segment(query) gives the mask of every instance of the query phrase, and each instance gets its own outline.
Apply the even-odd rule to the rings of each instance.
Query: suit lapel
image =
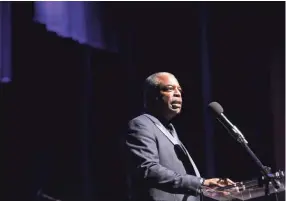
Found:
[[[167,129],[158,121],[160,120],[158,120],[152,116],[147,114],[143,114],[150,119],[167,138],[175,145],[179,145],[179,144],[178,140],[169,133],[169,131],[167,131]]]
[[[194,162],[188,152],[184,145],[180,141],[177,135],[175,128],[173,127],[175,135],[174,136],[170,134],[170,133],[162,124],[159,120],[152,116],[148,114],[143,114],[147,117],[152,121],[165,136],[175,145],[179,145],[183,151],[187,156],[194,169],[196,176],[200,176],[200,174]]]
[[[178,145],[179,144],[176,138],[173,137],[166,129],[162,124],[155,123],[155,125],[160,129],[158,130],[162,130],[161,131],[174,145]]]

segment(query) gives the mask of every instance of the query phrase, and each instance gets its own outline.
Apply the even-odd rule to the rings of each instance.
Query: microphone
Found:
[[[218,120],[227,130],[237,141],[247,143],[245,144],[249,143],[247,141],[243,135],[237,127],[231,123],[223,113],[223,109],[221,105],[220,104],[216,102],[213,102],[208,105],[209,107],[216,116],[216,117]]]

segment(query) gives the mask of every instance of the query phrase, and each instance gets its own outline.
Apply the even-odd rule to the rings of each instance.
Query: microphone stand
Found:
[[[274,174],[271,173],[271,168],[268,167],[263,165],[262,163],[254,153],[249,147],[247,144],[247,142],[242,134],[241,133],[236,135],[237,139],[236,139],[246,150],[247,151],[258,166],[263,176],[263,182],[265,185],[265,195],[270,195],[269,190],[269,185],[271,181],[275,188],[275,189],[279,189],[280,187],[280,183],[277,179]]]

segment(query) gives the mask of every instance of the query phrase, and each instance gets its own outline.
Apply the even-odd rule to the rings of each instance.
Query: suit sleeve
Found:
[[[138,119],[134,119],[129,122],[128,131],[126,141],[127,150],[129,157],[129,163],[131,163],[133,174],[143,182],[147,182],[149,186],[161,189],[169,192],[176,193],[185,193],[196,194],[200,192],[201,185],[200,180],[202,178],[187,174],[183,175],[179,174],[159,164],[159,157],[158,152],[157,145],[153,129],[155,127],[148,127]]]

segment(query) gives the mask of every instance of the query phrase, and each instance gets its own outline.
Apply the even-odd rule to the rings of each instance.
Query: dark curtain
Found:
[[[284,149],[285,145],[275,143],[273,140],[278,138],[284,142],[284,133],[281,128],[285,126],[285,118],[281,114],[284,109],[284,105],[280,101],[284,101],[285,92],[284,87],[285,77],[285,65],[283,53],[285,48],[285,40],[284,36],[285,32],[284,7],[280,4],[276,2],[272,3],[253,3],[224,3],[211,4],[211,15],[209,28],[210,50],[211,56],[210,60],[212,65],[212,77],[213,99],[221,103],[224,108],[226,114],[235,125],[242,131],[249,142],[249,145],[252,149],[262,161],[264,165],[270,166],[275,170],[284,169],[285,153],[281,151],[278,155],[274,156],[274,149],[280,147]],[[235,177],[247,179],[252,177],[259,176],[259,172],[255,164],[249,156],[235,140],[227,135],[228,134],[217,125],[215,140],[217,174],[221,175],[225,174],[228,175],[235,174]],[[279,91],[274,92],[270,82],[277,79],[280,84]],[[276,105],[280,112],[274,112],[271,101],[278,101],[281,103]],[[271,71],[280,72],[281,75],[271,76]],[[274,124],[279,124],[280,131],[274,129]],[[241,167],[246,167],[247,171],[236,171]],[[280,123],[275,123],[279,115],[281,119]],[[230,164],[225,162],[229,160],[233,161]],[[275,158],[279,158],[276,165]],[[279,57],[279,62],[274,59]],[[276,62],[275,66],[272,62]],[[226,153],[227,157],[223,157]]]
[[[82,45],[68,38],[59,37],[57,33],[47,31],[46,26],[33,22],[34,12],[34,5],[30,3],[14,3],[13,8],[13,71],[15,80],[8,85],[4,85],[4,98],[3,102],[5,118],[5,153],[7,177],[5,176],[6,190],[3,196],[5,200],[35,200],[38,190],[42,189],[44,193],[63,200],[83,200],[101,199],[105,197],[107,189],[112,188],[114,193],[120,198],[123,192],[114,188],[116,186],[124,186],[118,182],[124,181],[121,172],[119,159],[116,155],[110,159],[110,153],[118,153],[118,143],[121,133],[120,129],[126,121],[124,117],[126,108],[117,106],[123,106],[128,98],[124,86],[128,85],[124,82],[127,74],[122,64],[124,60],[124,53],[121,57],[111,51],[107,50],[96,49],[88,45]],[[111,197],[115,194],[106,194]],[[121,100],[116,100],[119,96]]]
[[[276,170],[283,169],[285,154],[280,151],[285,148],[284,139],[284,65],[284,6],[280,3],[194,3],[184,2],[178,3],[140,2],[102,3],[109,14],[104,15],[117,26],[117,50],[97,47],[72,35],[60,34],[50,28],[43,22],[39,23],[35,22],[35,7],[33,3],[12,3],[12,58],[13,82],[2,85],[1,107],[5,118],[3,126],[4,130],[5,190],[2,200],[35,200],[38,189],[60,200],[125,200],[124,162],[120,154],[121,140],[127,121],[142,110],[142,93],[143,81],[149,74],[159,71],[168,71],[174,73],[179,80],[183,88],[184,105],[182,114],[175,120],[177,130],[204,176],[230,177],[236,180],[243,180],[258,176],[259,172],[247,154],[210,115],[206,108],[209,101],[218,101],[224,107],[225,113],[230,119],[245,134],[250,146],[264,164]]]

